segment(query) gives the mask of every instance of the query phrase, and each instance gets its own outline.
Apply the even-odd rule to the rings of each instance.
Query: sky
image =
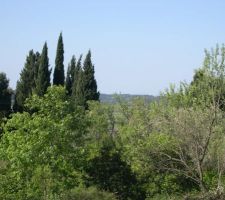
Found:
[[[10,86],[14,89],[30,49],[41,52],[44,42],[48,43],[50,67],[54,68],[56,49],[58,37],[62,31],[65,51],[64,58],[65,71],[73,54],[77,57],[81,54],[85,55],[90,48],[92,52],[92,59],[95,66],[95,76],[97,80],[98,88],[101,93],[120,93],[157,95],[173,84],[177,85],[182,81],[190,82],[196,69],[201,67],[204,57],[204,49],[210,49],[225,42],[225,0],[219,0],[98,0],[40,0],[36,1],[26,0],[0,0],[0,71],[5,72],[10,80]]]

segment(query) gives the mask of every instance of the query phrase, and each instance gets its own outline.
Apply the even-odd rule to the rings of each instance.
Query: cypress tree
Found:
[[[88,108],[87,101],[91,100],[95,100],[98,101],[99,99],[99,93],[97,90],[97,83],[94,76],[95,71],[94,70],[94,65],[92,64],[91,57],[91,51],[89,50],[84,61],[83,68],[83,70],[80,65],[81,60],[81,56],[78,62],[77,67],[74,73],[73,93],[72,95],[74,100],[75,100],[76,104],[83,106],[84,106],[86,110]],[[77,79],[76,77],[77,75]]]
[[[76,82],[76,87],[74,91],[73,92],[73,96],[72,96],[74,100],[76,105],[82,106],[86,108],[87,109],[86,97],[85,92],[85,86],[84,73],[82,69],[80,69],[78,73],[78,78]]]
[[[7,78],[5,73],[1,72],[0,75],[0,97],[4,96],[7,91],[9,84],[9,80]]]
[[[35,57],[36,60],[35,61],[34,76],[35,86],[36,88],[36,84],[38,75],[38,71],[40,63],[40,60],[41,56],[39,52],[36,52]]]
[[[67,74],[65,84],[67,93],[70,97],[71,93],[72,86],[71,71],[71,66],[69,63],[67,70]]]
[[[40,59],[40,62],[37,76],[36,85],[36,92],[39,96],[43,96],[46,93],[47,89],[50,85],[50,78],[51,70],[49,70],[49,66],[48,51],[47,44],[45,41],[45,44],[44,44]]]
[[[65,80],[64,73],[64,63],[63,65],[64,57],[64,48],[62,34],[61,32],[58,40],[56,55],[55,64],[55,68],[53,78],[53,84],[56,85],[64,85],[64,78]]]
[[[82,59],[82,55],[80,55],[80,56],[77,63],[75,68],[74,70],[72,82],[72,93],[73,99],[76,99],[77,91],[76,93],[78,81],[82,81],[78,79],[82,79],[83,76],[81,75],[82,71],[81,61]],[[79,82],[79,87],[81,87],[81,85],[84,85],[80,83]]]
[[[11,93],[9,89],[9,79],[7,79],[6,74],[2,72],[0,74],[0,111],[8,111],[10,110],[11,102]],[[2,115],[1,114],[0,112],[0,119]]]
[[[24,67],[21,72],[19,81],[17,81],[16,92],[16,101],[17,109],[19,110],[23,110],[25,100],[31,95],[33,91],[36,86],[36,82],[35,82],[38,69],[38,65],[40,57],[38,51],[36,54],[32,51],[34,50],[30,50],[25,63]]]
[[[74,77],[74,73],[76,66],[76,61],[75,56],[72,56],[72,58],[68,66],[67,72],[66,83],[66,89],[69,96],[71,96],[72,92],[73,81]]]
[[[95,74],[94,65],[92,64],[91,57],[91,51],[89,50],[84,61],[83,67],[84,75],[83,74],[84,81],[85,99],[86,101],[90,100],[94,100],[98,101],[99,99],[99,92],[97,90],[97,83],[94,74]]]

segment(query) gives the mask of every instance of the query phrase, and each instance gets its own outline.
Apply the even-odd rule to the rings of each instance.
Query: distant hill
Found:
[[[159,98],[159,96],[147,95],[139,95],[123,94],[100,94],[100,101],[104,103],[116,103],[116,98],[114,97],[118,96],[125,100],[126,101],[131,101],[135,98],[143,98],[147,101],[151,102],[152,101],[158,100]]]

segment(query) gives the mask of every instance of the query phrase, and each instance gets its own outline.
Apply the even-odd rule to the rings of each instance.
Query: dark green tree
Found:
[[[34,75],[34,79],[35,83],[34,85],[36,88],[36,84],[38,75],[38,71],[40,63],[40,60],[41,56],[39,52],[36,52],[35,56],[35,60]]]
[[[92,64],[91,57],[91,51],[89,50],[84,61],[83,68],[81,68],[81,61],[82,57],[80,55],[79,61],[78,59],[77,65],[74,72],[74,77],[72,93],[73,98],[78,105],[83,106],[87,109],[88,107],[87,101],[91,100],[95,100],[98,101],[99,99],[99,93],[97,90],[97,83],[95,79],[94,73],[95,73],[94,69],[94,65]]]
[[[16,92],[16,106],[18,110],[23,110],[24,106],[24,101],[25,103],[26,98],[30,97],[36,86],[36,82],[35,81],[37,77],[38,66],[40,57],[40,55],[38,52],[36,53],[33,52],[33,50],[30,50],[28,55],[26,59],[25,65],[20,74],[20,78],[18,82],[17,81]]]
[[[5,121],[6,123],[5,117],[8,117],[11,112],[11,98],[12,92],[9,88],[9,80],[7,78],[5,73],[1,72],[0,75],[0,138],[3,132],[3,128]]]
[[[89,50],[84,61],[83,68],[84,89],[85,93],[85,101],[91,100],[95,100],[98,101],[99,99],[99,92],[97,90],[97,83],[95,78],[95,74],[94,65],[92,64],[91,55],[91,51]]]
[[[67,72],[66,83],[66,90],[69,96],[72,94],[72,90],[74,75],[74,71],[76,67],[76,60],[75,56],[72,56],[72,58],[68,66]]]
[[[0,97],[4,96],[7,92],[9,84],[9,79],[7,79],[6,74],[3,72],[1,72],[0,75]]]
[[[44,44],[40,59],[40,62],[37,76],[36,85],[36,92],[39,96],[43,96],[46,93],[47,89],[50,85],[50,80],[51,68],[49,71],[49,67],[48,50],[47,44],[45,41],[45,44]]]
[[[0,75],[0,111],[8,111],[10,109],[11,103],[11,94],[9,88],[9,80],[7,78],[5,73],[1,72]]]
[[[75,68],[74,69],[72,81],[72,95],[75,100],[77,93],[77,85],[79,81],[84,81],[80,79],[83,77],[79,77],[80,75],[83,76],[81,75],[82,71],[81,60],[82,60],[82,56],[81,54],[78,60]],[[81,86],[81,82],[79,85]]]
[[[89,165],[87,169],[87,172],[89,176],[88,184],[97,185],[100,189],[111,192],[117,195],[118,199],[122,200],[133,199],[139,200],[145,199],[145,195],[138,186],[138,182],[135,175],[128,164],[122,160],[119,151],[112,140],[106,140],[100,150],[100,155],[90,160]]]
[[[84,73],[82,69],[80,69],[78,75],[76,82],[76,85],[74,80],[74,84],[72,98],[75,102],[76,105],[82,106],[86,108],[87,108],[87,104],[85,96],[85,89],[84,85],[85,87]]]
[[[64,48],[62,34],[61,32],[58,40],[56,55],[55,64],[55,66],[53,78],[53,85],[64,85],[64,78],[65,80],[64,71],[64,63],[63,65],[64,57]]]

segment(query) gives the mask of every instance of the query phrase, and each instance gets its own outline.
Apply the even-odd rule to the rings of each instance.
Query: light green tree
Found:
[[[2,167],[0,176],[3,180],[0,190],[0,199],[55,199],[62,192],[82,184],[82,167],[85,162],[86,152],[83,147],[86,125],[85,119],[81,111],[73,112],[67,100],[66,92],[63,87],[53,87],[48,89],[48,91],[42,98],[35,95],[27,101],[27,107],[29,111],[36,110],[32,115],[26,112],[14,114],[4,127],[4,134],[0,143],[0,151]]]

